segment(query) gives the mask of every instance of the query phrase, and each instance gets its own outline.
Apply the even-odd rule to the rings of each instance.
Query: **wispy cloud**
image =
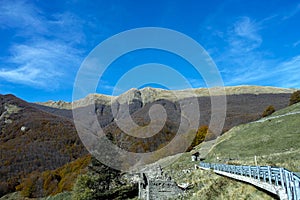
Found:
[[[286,61],[280,62],[276,67],[276,76],[277,80],[282,86],[287,87],[296,88],[300,88],[299,79],[300,81],[300,55],[294,57],[293,58]]]
[[[293,44],[294,47],[298,46],[300,44],[300,40],[299,40],[294,43]]]
[[[72,71],[75,67],[79,66],[83,52],[78,51],[76,46],[85,40],[84,34],[81,30],[83,25],[83,21],[75,15],[69,12],[63,13],[57,13],[47,17],[41,10],[31,3],[23,1],[1,1],[0,6],[0,28],[14,30],[16,36],[20,38],[24,38],[26,42],[12,44],[10,48],[10,56],[6,58],[2,58],[2,63],[0,66],[0,78],[9,82],[39,87],[46,89],[52,89],[59,86],[66,81],[68,70]]]
[[[59,80],[61,76],[66,73],[65,69],[69,68],[75,65],[80,62],[79,57],[80,52],[71,47],[63,45],[59,42],[51,41],[40,41],[27,45],[14,45],[11,49],[12,56],[8,60],[6,66],[2,66],[0,70],[0,78],[4,79],[11,82],[34,86],[39,87],[47,88],[48,87],[53,88],[59,86]]]
[[[258,31],[260,28],[258,24],[253,20],[252,20],[248,17],[243,17],[234,23],[233,27],[230,28],[228,32],[229,39],[228,41],[232,52],[234,52],[245,53],[254,49],[260,46],[262,42],[262,38],[261,37],[258,33]]]
[[[263,67],[260,61],[262,55],[255,50],[260,47],[260,46],[263,41],[262,37],[259,34],[260,27],[258,23],[248,17],[241,17],[229,27],[227,32],[224,36],[224,38],[227,43],[222,54],[214,59],[218,65],[222,67],[221,72],[226,80],[225,84],[231,85],[243,83],[245,80],[252,81],[258,78],[257,74],[261,72]]]
[[[295,8],[294,8],[285,14],[284,15],[282,18],[282,20],[286,20],[290,18],[295,16],[300,10],[300,3],[298,3]]]
[[[38,29],[43,26],[40,22],[41,14],[42,14],[34,5],[26,3],[25,1],[1,1],[0,6],[0,27],[5,28],[24,28],[26,27],[35,28],[34,31],[42,31]]]
[[[263,38],[260,34],[263,24],[266,20],[259,21],[257,22],[249,17],[241,17],[228,28],[227,34],[225,34],[224,38],[227,42],[227,46],[222,54],[216,57],[215,60],[219,67],[221,66],[221,71],[226,85],[257,84],[274,85],[274,80],[276,80],[276,86],[289,87],[299,87],[300,73],[299,74],[300,60],[300,55],[289,59],[271,58],[268,52],[260,48],[263,42]]]

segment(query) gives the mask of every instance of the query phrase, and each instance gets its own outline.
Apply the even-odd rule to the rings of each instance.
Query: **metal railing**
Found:
[[[255,179],[273,185],[282,187],[285,191],[289,200],[300,200],[300,177],[294,173],[284,168],[273,167],[267,166],[241,166],[237,165],[217,164],[200,162],[200,167],[229,173],[243,176]]]

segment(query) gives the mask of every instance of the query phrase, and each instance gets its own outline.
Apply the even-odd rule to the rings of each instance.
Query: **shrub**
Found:
[[[27,197],[31,198],[35,196],[36,190],[37,189],[36,186],[37,180],[39,179],[39,175],[38,172],[32,172],[29,177],[25,178],[25,179],[17,188],[19,191],[21,188],[21,194],[23,197]]]
[[[198,145],[204,141],[208,131],[208,126],[204,125],[204,126],[199,127],[196,134],[194,139],[192,143],[188,149],[186,150],[188,151],[192,150],[192,148]]]
[[[96,197],[97,189],[97,185],[98,181],[96,177],[84,174],[85,175],[80,175],[77,179],[73,189],[73,199],[76,200],[91,200],[95,198]]]
[[[77,200],[110,199],[127,199],[132,197],[136,197],[138,193],[137,190],[138,186],[130,183],[126,179],[121,179],[121,172],[104,165],[92,156],[91,163],[88,168],[88,173],[83,175],[78,176],[75,184],[73,190],[72,199]]]
[[[297,90],[299,91],[295,91],[294,94],[293,92],[290,98],[290,102],[289,105],[292,105],[297,103],[300,102],[300,90]]]
[[[262,114],[262,117],[265,117],[270,115],[275,112],[275,108],[271,105],[267,107]]]

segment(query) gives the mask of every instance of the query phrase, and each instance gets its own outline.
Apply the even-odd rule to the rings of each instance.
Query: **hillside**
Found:
[[[200,155],[205,155],[206,148],[212,147],[206,157],[206,162],[211,162],[228,163],[244,165],[255,165],[253,156],[257,155],[257,165],[269,165],[273,166],[284,167],[295,172],[300,172],[300,132],[299,128],[300,120],[300,103],[298,103],[280,110],[265,118],[249,123],[236,126],[221,136],[215,141],[204,142],[198,146],[191,152],[185,153],[179,156],[179,159],[170,165],[168,165],[172,157],[163,159],[157,162],[167,167],[163,169],[179,183],[188,183],[193,186],[186,194],[186,199],[253,199],[277,199],[277,198],[257,189],[253,185],[246,184],[224,177],[217,175],[210,171],[195,170],[193,165],[199,162],[191,162],[191,155],[199,150]]]
[[[248,164],[254,165],[254,156],[257,156],[257,161],[258,165],[268,165],[284,167],[295,172],[300,172],[300,131],[299,127],[300,121],[300,103],[298,103],[278,111],[267,117],[252,123],[240,125],[235,127],[219,138],[214,146],[208,154],[208,161],[217,162],[216,157],[220,157],[221,161],[230,160],[235,163]]]
[[[134,122],[142,127],[150,123],[149,112],[152,105],[159,104],[165,108],[167,115],[166,123],[159,133],[149,138],[139,138],[133,137],[127,134],[119,128],[113,116],[110,105],[96,103],[94,108],[90,106],[76,108],[83,115],[82,120],[87,120],[84,116],[88,116],[91,109],[94,109],[98,117],[98,121],[105,133],[110,135],[111,140],[117,144],[117,145],[130,151],[139,152],[149,152],[169,142],[174,136],[179,128],[181,112],[180,104],[198,107],[200,108],[200,121],[187,122],[200,125],[199,126],[209,125],[211,117],[211,102],[210,97],[204,96],[197,97],[198,105],[191,103],[190,99],[186,98],[179,101],[175,101],[168,99],[160,99],[144,104],[142,93],[138,90],[131,90],[133,98],[129,98],[125,101],[117,98],[113,103],[116,108],[122,107],[122,105],[127,104],[129,105],[129,112]],[[259,119],[266,107],[273,105],[277,110],[286,107],[289,101],[290,93],[279,93],[277,94],[249,94],[227,95],[227,109],[225,123],[223,129],[224,132],[237,125],[250,122]],[[164,121],[164,116],[158,114],[152,113],[155,117],[156,122]],[[138,135],[143,133],[143,128],[137,128],[130,131]],[[123,113],[118,110],[118,116],[123,116]]]
[[[0,196],[9,191],[14,191],[16,185],[20,184],[20,179],[26,176],[33,171],[41,172],[47,170],[53,170],[87,153],[80,140],[77,134],[72,121],[66,118],[50,114],[34,107],[30,104],[12,95],[0,95],[0,153]]]
[[[199,200],[197,199],[206,200],[234,200],[238,199],[259,200],[274,200],[278,198],[271,196],[263,191],[262,191],[251,185],[240,182],[221,176],[217,175],[213,172],[199,169],[195,169],[195,165],[199,165],[199,161],[191,162],[191,155],[196,152],[194,150],[193,152],[183,153],[176,161],[171,164],[166,166],[163,170],[169,175],[179,184],[189,184],[190,186],[188,190],[184,194],[183,198],[172,198],[175,199],[182,199]],[[166,158],[159,162],[169,162],[167,161],[163,161],[169,159]],[[199,148],[202,146],[201,144],[197,147]]]
[[[211,117],[211,100],[207,89],[203,88],[190,90],[172,91],[150,88],[145,88],[140,90],[132,89],[117,97],[113,97],[99,94],[91,94],[83,99],[74,102],[73,106],[76,112],[83,115],[83,121],[87,121],[84,116],[88,116],[91,109],[94,109],[98,117],[98,122],[105,132],[118,145],[128,150],[138,152],[147,152],[152,151],[158,147],[167,143],[174,137],[178,129],[178,125],[180,121],[181,111],[180,105],[184,106],[192,104],[190,100],[191,96],[190,91],[192,91],[197,95],[198,104],[194,106],[200,108],[200,122],[187,122],[190,123],[199,123],[199,126],[209,125]],[[227,99],[227,114],[223,131],[224,132],[237,125],[245,123],[259,119],[267,106],[273,105],[276,110],[286,107],[288,103],[292,89],[275,88],[271,87],[245,86],[237,87],[226,87]],[[111,110],[112,105],[118,110],[117,115],[122,117],[125,114],[117,109],[126,104],[129,105],[129,112],[134,122],[142,127],[150,123],[149,110],[153,104],[160,104],[165,108],[167,113],[167,120],[165,125],[159,133],[150,138],[142,139],[129,136],[120,129],[115,121]],[[71,117],[70,103],[62,102],[56,102],[50,101],[50,102],[35,104],[37,108],[53,114],[69,118]],[[163,116],[156,114],[156,122],[163,121]],[[130,130],[139,135],[143,129]],[[95,108],[92,106],[95,101]],[[46,106],[52,106],[51,108]]]

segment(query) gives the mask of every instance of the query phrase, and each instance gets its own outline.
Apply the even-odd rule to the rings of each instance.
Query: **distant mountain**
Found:
[[[132,151],[145,152],[153,151],[160,145],[163,143],[168,143],[175,135],[179,127],[181,109],[180,111],[179,101],[170,98],[168,99],[166,94],[163,95],[151,96],[151,101],[145,98],[143,94],[144,90],[132,90],[128,92],[134,93],[134,99],[126,102],[130,105],[131,110],[130,111],[132,119],[138,124],[142,126],[150,122],[148,113],[152,105],[157,104],[163,105],[167,113],[167,120],[165,126],[159,133],[152,137],[143,139],[130,137],[121,130],[113,119],[112,115],[109,111],[109,106],[96,104],[95,108],[98,115],[98,120],[103,127],[106,133],[118,133],[117,137],[122,139],[117,140],[122,147]],[[260,118],[262,113],[269,105],[273,105],[276,110],[286,107],[289,103],[290,93],[281,93],[285,91],[280,89],[278,94],[275,89],[266,93],[261,93],[256,90],[252,93],[245,93],[240,90],[236,90],[240,92],[232,92],[227,95],[227,114],[223,130],[224,132],[237,125],[242,124],[256,120]],[[208,125],[211,118],[211,106],[210,97],[206,95],[200,95],[197,97],[200,110],[200,117],[199,126]],[[183,106],[186,104],[190,104],[189,97],[184,96],[180,101],[183,102]],[[122,95],[114,101],[127,103],[122,99],[127,99]],[[155,120],[159,121],[164,119],[162,116],[157,115]],[[268,92],[265,90],[259,90],[262,92]],[[106,110],[108,112],[101,112],[101,110]],[[150,92],[155,93],[156,89]],[[129,143],[129,147],[125,145]],[[124,96],[128,94],[129,93],[125,93]]]
[[[163,99],[173,100],[176,99],[189,98],[192,91],[197,97],[210,96],[209,92],[207,88],[190,89],[182,90],[176,90],[174,91],[147,87],[140,90],[134,88],[124,93],[119,96],[113,96],[98,94],[91,94],[84,98],[74,102],[73,105],[74,107],[78,107],[85,106],[94,102],[94,100],[97,104],[110,105],[113,101],[126,102],[131,98],[133,93],[140,92],[140,99],[143,104],[151,103],[156,100]],[[294,93],[295,89],[280,88],[276,87],[262,86],[248,86],[232,86],[224,87],[226,95],[254,94],[258,95],[259,94],[289,94]],[[46,102],[36,102],[36,104],[54,108],[69,110],[73,108],[72,107],[72,102],[58,101],[54,101],[50,100]],[[176,93],[176,97],[174,96],[174,92]]]
[[[203,88],[197,89],[174,91],[150,88],[146,88],[139,90],[134,88],[118,96],[110,96],[98,94],[91,94],[83,99],[73,102],[73,107],[84,116],[82,120],[86,121],[85,116],[89,116],[89,112],[95,112],[98,117],[98,122],[106,134],[119,146],[128,150],[136,152],[150,152],[167,143],[173,138],[179,128],[181,112],[180,103],[184,106],[192,103],[189,98],[192,98],[191,94],[197,97],[199,103],[195,107],[199,106],[200,110],[200,122],[187,122],[190,123],[199,123],[199,126],[208,125],[211,118],[211,101],[208,89]],[[224,132],[237,125],[259,119],[265,108],[271,105],[277,110],[286,107],[288,104],[291,93],[296,90],[271,87],[249,86],[236,86],[234,87],[225,87],[227,98],[227,114],[223,131]],[[112,112],[112,105],[117,111],[117,115],[122,118],[126,114],[117,110],[124,105],[129,105],[129,112],[134,122],[142,127],[150,123],[149,110],[153,104],[159,104],[164,107],[167,113],[167,120],[162,130],[157,134],[149,138],[137,138],[124,133],[117,125]],[[34,106],[47,112],[64,117],[71,118],[72,114],[70,109],[71,103],[64,102],[60,101],[56,102],[50,101],[50,102],[35,104]],[[156,115],[156,122],[164,120],[162,115]],[[143,128],[134,130],[138,136]]]

